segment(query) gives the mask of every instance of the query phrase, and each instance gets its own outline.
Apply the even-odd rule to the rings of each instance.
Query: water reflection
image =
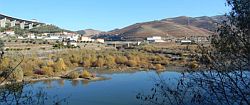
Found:
[[[43,84],[47,86],[47,88],[53,88],[52,83],[53,80],[47,79],[49,80],[45,80],[44,79]]]
[[[228,72],[208,71],[200,72],[185,73],[179,78],[178,78],[176,82],[171,82],[175,78],[168,79],[164,79],[160,77],[155,83],[149,92],[145,93],[141,92],[136,95],[136,98],[140,100],[143,104],[148,105],[146,104],[161,105],[202,105],[209,104],[216,105],[220,104],[233,105],[249,105],[250,97],[250,76],[248,71],[236,71]]]
[[[57,82],[62,88],[64,86],[65,82],[65,80],[64,79],[61,79],[57,80]]]
[[[81,84],[84,86],[88,86],[89,82],[89,80],[81,80]]]
[[[60,102],[69,96],[70,96],[70,100],[67,101],[71,105],[84,105],[82,104],[91,105],[135,105],[140,104],[138,100],[135,99],[135,96],[138,91],[147,90],[152,85],[154,81],[153,80],[154,77],[159,77],[157,73],[153,72],[137,72],[133,73],[124,73],[110,74],[102,75],[108,78],[113,78],[102,81],[99,81],[93,82],[86,80],[69,80],[65,79],[55,80],[49,80],[37,82],[34,82],[34,84],[30,84],[31,87],[24,87],[24,90],[30,90],[34,93],[39,92],[39,88],[41,87],[46,95],[39,95],[42,96],[48,96],[47,100],[45,102],[46,105],[49,104],[53,104],[53,101],[58,101]],[[171,72],[166,72],[162,73],[158,74],[160,75],[170,78],[174,78],[179,77],[179,73]],[[85,93],[86,94],[81,94],[81,93]],[[64,90],[66,91],[61,91]]]
[[[73,87],[75,87],[79,84],[79,80],[71,80],[71,83]]]
[[[38,105],[51,104],[58,105],[63,103],[67,103],[68,101],[66,100],[70,97],[65,98],[61,98],[56,96],[51,96],[46,92],[44,88],[40,87],[38,88],[37,86],[36,88],[31,85],[32,84],[22,83],[14,83],[14,84],[2,86],[0,89],[0,105]]]

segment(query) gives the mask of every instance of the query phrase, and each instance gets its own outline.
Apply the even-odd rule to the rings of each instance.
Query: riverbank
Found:
[[[2,66],[0,69],[3,71],[2,78],[6,78],[3,76],[7,73],[8,75],[8,67],[5,65],[12,65],[14,66],[20,63],[18,69],[13,72],[11,78],[8,77],[8,80],[23,80],[23,77],[37,77],[39,78],[27,79],[28,80],[38,80],[54,79],[58,77],[65,77],[71,79],[79,78],[84,78],[95,77],[95,74],[103,74],[122,73],[140,71],[145,71],[154,70],[158,72],[169,71],[175,71],[182,72],[190,68],[195,68],[199,66],[199,62],[196,62],[197,57],[191,52],[182,49],[176,50],[166,49],[162,48],[158,48],[151,46],[142,46],[123,50],[116,50],[104,49],[96,51],[97,50],[67,50],[55,53],[49,54],[49,55],[37,53],[32,54],[32,56],[28,55],[24,55],[24,58],[22,59],[14,54],[9,54],[4,57],[0,66]],[[75,68],[79,68],[82,70],[75,70]],[[22,61],[21,63],[16,61]]]
[[[185,72],[189,69],[188,67],[180,66],[168,66],[166,67],[164,68],[166,69],[159,70],[147,69],[141,68],[131,67],[123,68],[118,70],[116,69],[100,68],[90,68],[89,71],[94,73],[101,74],[107,74],[122,73],[132,73],[140,71],[152,71],[161,72],[170,71],[181,72]],[[78,70],[82,70],[85,68],[81,67],[78,67]]]
[[[54,77],[46,77],[45,76],[38,78],[30,77],[26,77],[22,80],[14,81],[15,82],[6,81],[0,84],[0,86],[11,85],[9,84],[19,83],[23,83],[21,82],[28,83],[37,82],[41,81],[52,80],[58,80],[62,79],[69,80],[85,80],[89,82],[100,81],[105,80],[109,79],[108,78],[101,76],[91,78],[85,79],[87,78],[79,78],[73,79],[69,79],[62,77],[58,76]]]
[[[111,79],[100,75],[106,74],[110,74],[125,73],[134,73],[140,71],[151,71],[162,72],[171,71],[180,72],[184,72],[188,69],[187,67],[177,66],[167,66],[169,67],[165,67],[165,69],[161,70],[154,70],[139,68],[132,68],[134,67],[127,68],[117,69],[100,68],[91,68],[88,70],[92,73],[98,74],[99,75],[94,77],[88,78],[79,78],[71,79],[67,78],[63,75],[55,76],[47,76],[41,75],[25,77],[24,78],[23,80],[13,81],[15,82],[3,82],[0,86],[3,86],[8,84],[17,83],[26,82],[24,83],[35,82],[50,80],[58,80],[62,79],[69,80],[87,80],[89,82],[100,81],[109,79]],[[78,67],[73,70],[68,71],[66,74],[68,74],[75,71],[80,72],[78,71],[82,71],[86,68],[82,67]]]

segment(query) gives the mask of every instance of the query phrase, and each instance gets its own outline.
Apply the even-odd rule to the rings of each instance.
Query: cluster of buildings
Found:
[[[168,42],[172,42],[184,44],[200,43],[205,43],[210,41],[210,37],[202,36],[185,37],[179,38],[163,38],[160,36],[154,36],[150,37],[147,37],[146,40],[147,42],[152,43],[157,43]]]
[[[15,34],[16,33],[12,30],[7,30],[3,32],[0,32],[1,37],[6,36],[14,36]]]
[[[56,41],[64,42],[79,43],[103,43],[105,42],[104,39],[98,39],[100,38],[94,39],[90,38],[92,37],[87,37],[79,34],[67,32],[63,32],[61,33],[43,33],[42,35],[38,36],[37,36],[33,34],[28,34],[28,36],[26,37],[18,36],[18,39],[23,40],[41,40]]]
[[[147,37],[147,41],[153,43],[157,43],[166,42],[161,38],[163,37],[157,36],[153,36],[151,37]]]

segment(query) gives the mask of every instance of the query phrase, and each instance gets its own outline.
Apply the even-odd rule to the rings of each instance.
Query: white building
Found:
[[[28,34],[28,37],[26,38],[31,39],[36,39],[36,36],[33,34]]]
[[[8,30],[4,32],[4,34],[9,35],[15,35],[15,32],[11,30]]]
[[[147,37],[147,41],[150,42],[164,42],[166,41],[162,40],[162,37],[158,36],[154,36],[152,37]]]
[[[50,36],[43,39],[47,40],[61,40],[63,38],[61,36],[57,35],[55,36]]]
[[[16,38],[21,39],[26,39],[22,36],[19,36]]]
[[[62,32],[61,34],[69,36],[73,36],[77,34],[73,32]]]
[[[79,37],[79,35],[73,35],[71,36],[67,36],[66,38],[71,41],[78,41]]]
[[[75,46],[77,46],[77,42],[68,42],[68,45],[73,46],[77,47]]]
[[[98,38],[100,39],[96,39],[96,42],[101,43],[105,43],[105,41],[106,40],[102,39]]]
[[[89,37],[81,36],[79,40],[79,41],[84,42],[94,42],[95,40]]]
[[[181,44],[191,44],[193,42],[190,40],[181,40],[181,42],[180,40]]]
[[[74,46],[74,47],[78,46],[77,42],[71,41],[67,41],[69,42],[63,42],[63,45],[66,46]]]

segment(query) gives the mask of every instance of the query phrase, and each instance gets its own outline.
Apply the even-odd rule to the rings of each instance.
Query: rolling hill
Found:
[[[85,36],[91,37],[96,35],[100,35],[98,34],[102,33],[102,31],[91,29],[87,29],[85,30],[81,30],[77,31],[77,33]]]
[[[215,32],[217,25],[218,22],[222,19],[223,19],[223,16],[219,16],[209,17],[205,16],[201,17],[194,17],[196,18],[182,16],[181,17],[171,18],[161,20],[134,24],[121,29],[117,29],[104,33],[102,33],[95,37],[99,37],[107,39],[114,39],[112,38],[123,40],[143,40],[147,37],[152,36],[173,37],[180,37],[201,36],[207,36],[212,35],[214,31]]]

